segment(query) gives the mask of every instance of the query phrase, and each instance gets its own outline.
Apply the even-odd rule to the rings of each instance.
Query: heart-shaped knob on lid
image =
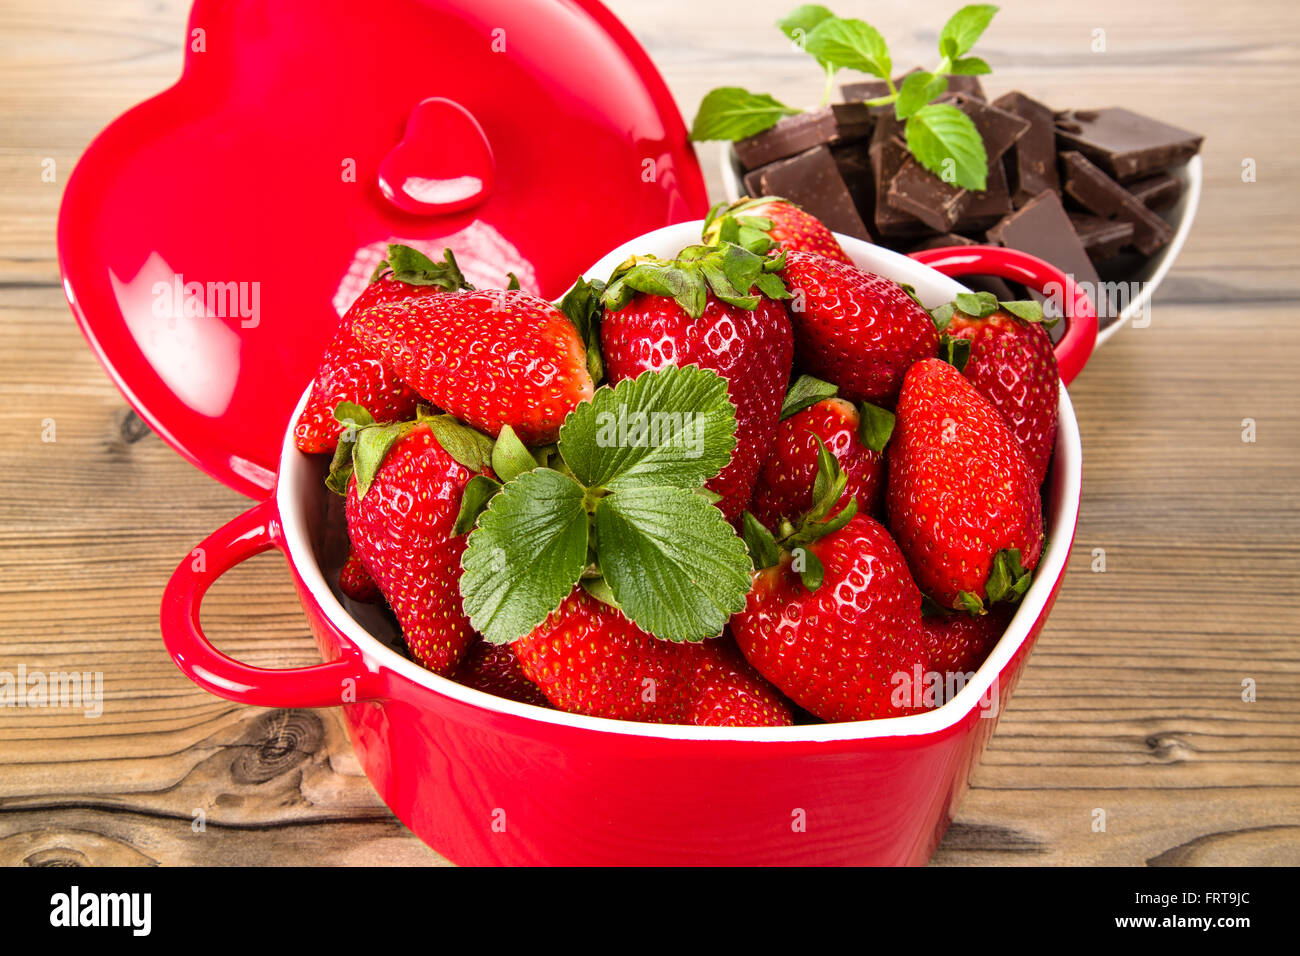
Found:
[[[489,195],[493,187],[494,163],[491,148],[481,126],[471,113],[455,101],[441,97],[431,97],[418,102],[409,116],[403,137],[381,162],[378,172],[378,183],[383,194],[393,205],[406,212],[421,215],[438,215],[460,211],[477,204]]]

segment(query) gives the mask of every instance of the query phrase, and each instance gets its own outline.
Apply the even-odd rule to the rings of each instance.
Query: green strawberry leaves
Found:
[[[387,248],[387,258],[378,264],[371,277],[372,283],[389,272],[397,280],[410,285],[433,285],[450,292],[473,289],[460,270],[451,249],[444,249],[444,261],[440,263],[434,261],[416,249],[402,244],[389,244]]]
[[[463,557],[460,587],[464,609],[474,627],[491,643],[506,643],[528,633],[557,608],[579,579],[588,561],[589,518],[584,505],[585,489],[574,480],[554,470],[540,468],[523,473],[494,496],[479,518]]]
[[[870,449],[878,453],[883,452],[893,434],[896,418],[894,412],[863,401],[858,407],[860,420],[858,434],[859,440]]]
[[[727,395],[727,381],[713,372],[692,367],[689,375],[666,375],[646,373],[595,393],[591,401],[580,404],[566,419],[560,430],[560,451],[576,478],[588,487],[603,487],[614,490],[652,484],[694,488],[710,478],[728,464],[735,445],[735,411]]]
[[[1003,549],[996,554],[986,583],[986,594],[990,603],[1005,601],[1012,603],[1018,602],[1032,582],[1032,573],[1022,568],[1020,551],[1016,549]]]
[[[803,373],[790,387],[784,399],[780,415],[782,421],[826,399],[834,397],[837,393],[837,386]]]
[[[473,526],[462,561],[461,596],[471,623],[492,643],[507,643],[531,632],[578,585],[657,637],[673,641],[700,641],[720,633],[728,617],[743,608],[753,569],[744,545],[701,486],[728,463],[735,443],[735,410],[728,397],[724,378],[693,366],[650,371],[612,387],[604,386],[567,416],[556,446],[531,452],[504,430],[490,459],[504,486],[470,482],[463,499],[457,528]]]
[[[674,260],[662,260],[652,256],[633,257],[617,268],[605,290],[603,302],[606,309],[616,311],[627,305],[638,292],[672,298],[692,319],[702,317],[710,294],[723,302],[751,311],[758,308],[763,298],[788,299],[790,294],[777,273],[785,266],[785,254],[768,258],[733,242],[724,241],[714,245],[695,245],[682,250]]]
[[[605,284],[602,280],[587,281],[580,278],[559,303],[559,308],[572,322],[587,351],[587,369],[594,383],[599,383],[603,376],[603,364],[600,346],[600,319],[602,315]]]
[[[1023,322],[1030,323],[1040,323],[1046,328],[1051,328],[1059,321],[1059,317],[1046,318],[1041,303],[1033,300],[997,300],[993,294],[983,291],[975,293],[959,293],[952,302],[943,304],[930,311],[936,330],[942,333],[946,331],[957,311],[976,319],[986,318],[1001,309]]]

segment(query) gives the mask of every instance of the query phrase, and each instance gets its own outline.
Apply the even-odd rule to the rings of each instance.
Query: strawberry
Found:
[[[838,385],[840,396],[852,402],[866,401],[891,408],[909,366],[938,352],[939,338],[931,317],[902,286],[890,280],[837,261],[809,253],[790,252],[781,275],[793,297],[789,305],[794,332],[797,368]]]
[[[339,432],[345,427],[332,416],[338,403],[352,402],[366,409],[376,422],[399,422],[414,417],[419,396],[386,364],[357,341],[350,328],[355,315],[375,306],[467,287],[450,250],[444,250],[445,262],[435,263],[412,248],[393,244],[388,247],[388,259],[380,263],[369,285],[361,293],[341,321],[320,363],[306,404],[293,429],[297,448],[306,453],[331,453],[337,448]]]
[[[475,634],[462,610],[458,588],[461,556],[466,546],[466,536],[454,533],[464,490],[476,471],[488,469],[481,460],[466,466],[445,449],[448,438],[439,439],[434,432],[467,431],[445,418],[398,425],[372,426],[358,430],[351,475],[347,482],[346,514],[352,550],[378,586],[399,621],[408,650],[419,664],[444,675],[453,672]]]
[[[746,609],[732,619],[731,627],[740,648],[753,666],[799,705],[824,721],[860,720],[908,715],[919,710],[909,693],[905,700],[897,699],[900,687],[909,686],[916,667],[929,669],[921,641],[921,595],[896,544],[882,525],[866,515],[852,514],[846,524],[815,540],[799,542],[772,565],[756,570]],[[817,569],[810,582],[809,568]],[[756,556],[755,566],[766,563]]]
[[[780,422],[772,449],[761,469],[751,507],[758,520],[774,531],[783,517],[792,520],[805,513],[812,505],[814,483],[817,474],[819,441],[833,454],[847,477],[847,493],[857,498],[860,510],[870,513],[876,510],[883,495],[885,480],[884,442],[862,433],[863,419],[858,409],[843,399],[833,397],[824,399],[790,415]],[[869,414],[887,416],[891,426],[893,415],[874,407]],[[878,445],[875,449],[868,444],[869,440]]]
[[[946,676],[950,674],[967,674],[978,670],[1002,635],[1012,615],[1012,608],[1006,604],[996,606],[986,615],[973,615],[963,612],[931,614],[922,619],[922,641],[933,670]]]
[[[697,643],[677,643],[661,640],[638,628],[619,611],[591,597],[585,590],[577,587],[541,625],[512,644],[525,676],[535,682],[553,705],[568,712],[619,719],[712,726],[783,726],[792,723],[789,709],[778,693],[727,647],[724,637]]]
[[[780,249],[817,254],[849,264],[853,263],[832,233],[822,222],[786,199],[768,196],[754,199],[744,198],[729,206],[719,205],[710,212],[703,234],[706,243],[715,244],[725,237],[760,254],[766,253],[773,246]]]
[[[472,645],[454,674],[452,679],[463,685],[514,701],[549,709],[550,705],[542,691],[526,677],[511,646],[478,641]]]
[[[915,364],[908,372],[898,401],[896,425],[890,446],[886,501],[889,526],[909,562],[918,585],[942,606],[982,612],[985,601],[1016,600],[1025,590],[1043,549],[1044,533],[1037,482],[1021,447],[996,408],[953,366],[936,358]]]
[[[736,520],[750,499],[760,466],[771,446],[792,364],[793,346],[790,322],[783,305],[774,299],[785,294],[768,261],[731,244],[724,249],[691,246],[675,263],[641,258],[617,271],[605,293],[606,308],[600,332],[605,372],[610,384],[635,377],[646,370],[693,365],[716,372],[726,380],[729,399],[736,408],[736,445],[730,462],[706,487],[720,496],[718,506],[729,520]],[[672,297],[653,293],[671,273],[687,286]]]
[[[963,374],[998,409],[1018,439],[1039,485],[1045,478],[1055,444],[1057,424],[1060,378],[1052,343],[1042,322],[1042,308],[1035,302],[1006,303],[1026,318],[999,307],[992,297],[972,296],[965,304],[977,310],[971,314],[955,308],[941,320],[936,309],[936,321],[946,321],[945,334],[951,339],[969,341],[969,356],[962,367]]]
[[[350,552],[339,574],[339,588],[346,596],[355,601],[368,604],[379,603],[382,599],[382,595],[377,585],[355,553]]]
[[[414,297],[354,312],[351,328],[359,343],[380,357],[425,399],[471,426],[495,437],[506,424],[528,445],[554,442],[566,414],[592,395],[594,386],[587,367],[586,347],[569,319],[551,303],[522,290],[463,292],[427,297]]]

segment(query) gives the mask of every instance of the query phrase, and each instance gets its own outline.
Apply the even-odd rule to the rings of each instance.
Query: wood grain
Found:
[[[1103,349],[1071,389],[1085,440],[1085,493],[1067,585],[934,863],[942,865],[1021,863],[1195,864],[1300,863],[1300,511],[1295,504],[1300,458],[1300,339],[1287,331],[1299,241],[1300,132],[1280,110],[1297,97],[1300,6],[1258,2],[1240,17],[1209,1],[1051,3],[1007,1],[980,49],[995,69],[990,91],[1022,88],[1059,107],[1123,104],[1205,133],[1206,188],[1196,230],[1154,305],[1149,329],[1126,329]],[[392,817],[361,774],[334,711],[275,712],[230,704],[197,690],[164,654],[155,617],[172,566],[202,537],[248,504],[186,465],[139,422],[86,349],[60,293],[53,234],[62,182],[91,137],[118,113],[173,82],[180,69],[185,5],[126,0],[86,4],[10,0],[0,11],[0,381],[8,425],[12,492],[0,499],[0,669],[103,671],[105,710],[95,719],[69,709],[0,709],[0,864],[442,864]],[[791,103],[815,102],[820,81],[769,25],[792,2],[610,3],[646,45],[689,118],[706,89],[731,82],[768,91]],[[283,666],[313,662],[315,653],[280,559],[263,555],[225,576],[205,603],[203,620],[224,650],[255,664]],[[903,66],[926,58],[951,3],[876,4],[870,12]],[[720,194],[712,144],[700,150],[713,194]],[[1259,181],[1242,183],[1241,161],[1255,159]],[[1107,53],[1089,50],[1095,28],[1107,30]],[[56,182],[41,182],[43,160],[54,159]],[[1242,442],[1245,418],[1255,419],[1256,441]],[[1242,701],[1243,679],[1256,686],[1255,702]],[[41,440],[52,418],[56,441]]]

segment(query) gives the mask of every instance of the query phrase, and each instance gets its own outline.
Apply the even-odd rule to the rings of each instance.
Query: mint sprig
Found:
[[[801,110],[787,106],[768,94],[753,93],[739,87],[716,88],[706,95],[693,122],[689,138],[694,141],[743,139],[769,128],[785,116],[798,114]]]
[[[539,456],[548,464],[529,468],[518,447],[492,457],[513,474],[497,492],[485,482],[467,487],[460,520],[478,519],[463,555],[460,587],[464,609],[474,627],[493,643],[507,643],[533,631],[578,584],[655,636],[670,641],[700,641],[720,633],[729,615],[743,608],[753,570],[744,546],[701,486],[728,463],[735,441],[735,410],[727,396],[725,380],[713,372],[692,366],[645,372],[636,379],[601,388],[566,417],[556,447]]]

